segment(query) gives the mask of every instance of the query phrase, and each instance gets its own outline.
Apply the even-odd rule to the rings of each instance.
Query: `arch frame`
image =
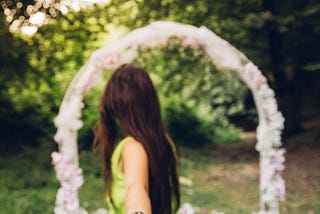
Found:
[[[57,177],[61,185],[57,192],[56,200],[55,213],[59,214],[70,213],[88,213],[79,205],[78,190],[83,185],[83,176],[78,161],[77,133],[83,124],[80,118],[82,109],[84,105],[82,100],[84,95],[102,75],[106,69],[113,69],[123,63],[131,63],[137,56],[138,50],[165,46],[170,37],[177,37],[183,47],[197,48],[201,46],[219,70],[234,70],[251,91],[257,109],[259,120],[257,131],[257,142],[255,148],[261,154],[259,163],[260,169],[260,209],[257,213],[279,214],[279,202],[285,198],[285,182],[281,175],[284,168],[284,155],[285,151],[282,147],[281,136],[284,125],[284,119],[278,108],[274,91],[268,86],[267,81],[258,67],[243,54],[229,43],[208,29],[204,26],[200,27],[174,22],[162,21],[156,21],[144,27],[138,28],[130,32],[118,40],[105,47],[100,48],[92,53],[89,60],[82,66],[73,79],[65,94],[58,113],[54,120],[57,131],[54,137],[59,146],[59,151],[52,153],[52,158]]]

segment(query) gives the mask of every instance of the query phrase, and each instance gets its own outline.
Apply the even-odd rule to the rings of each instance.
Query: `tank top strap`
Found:
[[[119,165],[121,158],[123,147],[125,143],[126,142],[130,139],[134,139],[130,136],[128,136],[123,139],[117,144],[115,149],[112,155],[111,163],[111,167],[113,175],[118,177],[118,176],[122,177],[123,175],[123,174],[120,169],[120,165]]]

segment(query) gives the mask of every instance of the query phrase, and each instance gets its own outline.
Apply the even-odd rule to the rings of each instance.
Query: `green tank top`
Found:
[[[127,137],[118,143],[112,155],[111,160],[111,171],[112,175],[111,186],[111,198],[108,196],[106,197],[106,201],[108,209],[109,214],[125,214],[125,177],[120,167],[121,154],[122,154],[123,147],[126,141],[130,139],[134,139],[131,137]],[[113,202],[112,204],[111,199],[112,198]]]
[[[126,141],[130,139],[135,139],[129,136],[119,142],[116,147],[112,155],[111,160],[111,170],[112,176],[111,185],[111,198],[107,195],[106,200],[108,212],[110,214],[125,214],[125,177],[120,167],[121,154],[122,154],[123,147]],[[172,140],[169,137],[169,141],[172,147],[175,157],[177,159],[177,155],[175,146]],[[111,203],[111,199],[113,200]]]

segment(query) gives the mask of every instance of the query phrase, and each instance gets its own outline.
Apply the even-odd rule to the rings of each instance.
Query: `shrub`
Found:
[[[197,113],[197,109],[193,106],[185,102],[175,99],[167,100],[165,104],[163,104],[163,113],[165,124],[173,138],[178,144],[186,146],[195,147],[210,143],[214,141],[214,125],[211,121],[207,121],[203,118]]]

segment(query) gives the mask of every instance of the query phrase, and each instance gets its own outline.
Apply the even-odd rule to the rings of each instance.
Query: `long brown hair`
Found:
[[[111,157],[120,133],[125,136],[130,135],[143,145],[148,157],[149,177],[149,196],[151,201],[152,213],[170,214],[177,210],[180,205],[180,198],[179,185],[177,171],[177,164],[176,155],[172,143],[170,143],[161,118],[159,101],[157,93],[147,72],[143,69],[137,66],[128,64],[124,64],[115,70],[108,82],[101,100],[100,107],[100,119],[94,142],[94,148],[99,149],[104,168],[103,169],[104,177],[106,182],[107,192],[110,197],[111,179]]]

